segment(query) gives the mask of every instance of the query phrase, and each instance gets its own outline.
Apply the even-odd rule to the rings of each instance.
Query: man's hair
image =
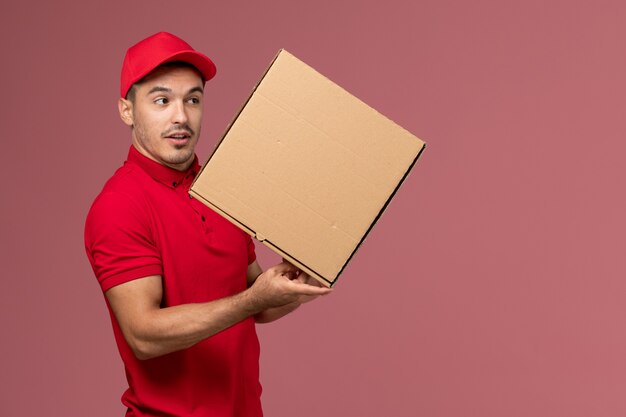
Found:
[[[189,63],[181,61],[174,61],[162,64],[158,66],[152,71],[141,79],[135,83],[130,87],[126,96],[126,99],[134,103],[136,96],[136,90],[139,85],[148,77],[155,71],[161,68],[189,68],[194,70],[200,77],[204,81],[201,73],[196,67]]]

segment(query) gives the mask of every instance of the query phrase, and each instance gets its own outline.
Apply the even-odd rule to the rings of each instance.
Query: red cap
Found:
[[[188,63],[194,66],[202,75],[203,81],[207,81],[214,77],[216,73],[216,66],[208,57],[196,51],[187,43],[181,39],[167,32],[159,32],[145,39],[130,47],[127,51],[124,60],[121,75],[120,95],[125,98],[131,86],[147,75],[158,66],[167,62],[180,61]]]

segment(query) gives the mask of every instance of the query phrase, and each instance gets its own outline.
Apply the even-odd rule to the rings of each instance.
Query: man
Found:
[[[201,128],[204,84],[216,74],[215,66],[211,60],[174,35],[162,32],[141,41],[128,50],[123,64],[118,108],[122,121],[131,128],[132,143],[127,160],[106,184],[94,202],[86,221],[85,238],[87,254],[101,286],[110,312],[117,344],[124,363],[129,386],[121,401],[128,407],[127,416],[262,416],[258,371],[259,346],[254,322],[269,322],[288,314],[302,303],[330,292],[290,264],[283,262],[263,272],[256,260],[253,244],[249,236],[188,195],[188,190],[200,167],[194,152]]]

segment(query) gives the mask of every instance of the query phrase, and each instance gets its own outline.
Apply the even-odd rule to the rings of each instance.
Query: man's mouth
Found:
[[[190,134],[186,132],[174,132],[172,133],[171,133],[166,136],[167,138],[178,139],[185,139],[190,138]]]
[[[175,145],[186,145],[191,137],[190,132],[182,130],[178,130],[180,131],[166,132],[163,137]]]

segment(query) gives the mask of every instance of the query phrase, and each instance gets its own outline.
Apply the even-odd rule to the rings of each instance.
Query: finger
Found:
[[[293,264],[287,259],[283,257],[282,259],[282,263],[285,264],[289,265],[300,272],[302,271],[299,268]]]
[[[322,287],[324,286],[321,282],[314,278],[303,273],[299,275],[295,281],[312,286],[317,287]]]
[[[271,268],[276,272],[280,274],[283,274],[287,272],[295,273],[299,270],[296,267],[291,264],[287,262],[283,262],[281,263],[276,265]]]
[[[328,294],[333,291],[331,288],[325,287],[320,287],[296,281],[289,282],[292,284],[294,292],[301,295],[324,295]]]
[[[318,287],[323,287],[324,285],[318,280],[311,276],[307,275],[306,277],[306,281],[305,282],[310,285]]]
[[[296,271],[285,271],[282,275],[286,276],[289,280],[296,280],[298,277],[298,272]]]
[[[300,271],[300,272],[294,281],[305,284],[309,284],[310,278],[309,276],[304,273],[305,272]]]
[[[279,265],[281,265],[281,274],[286,275],[290,280],[294,280],[298,278],[302,273],[302,271],[298,268],[292,264],[287,261],[283,258],[283,262]]]
[[[300,282],[310,285],[318,287],[322,287],[323,285],[320,281],[310,275],[309,275],[303,271],[300,271],[297,281]]]

